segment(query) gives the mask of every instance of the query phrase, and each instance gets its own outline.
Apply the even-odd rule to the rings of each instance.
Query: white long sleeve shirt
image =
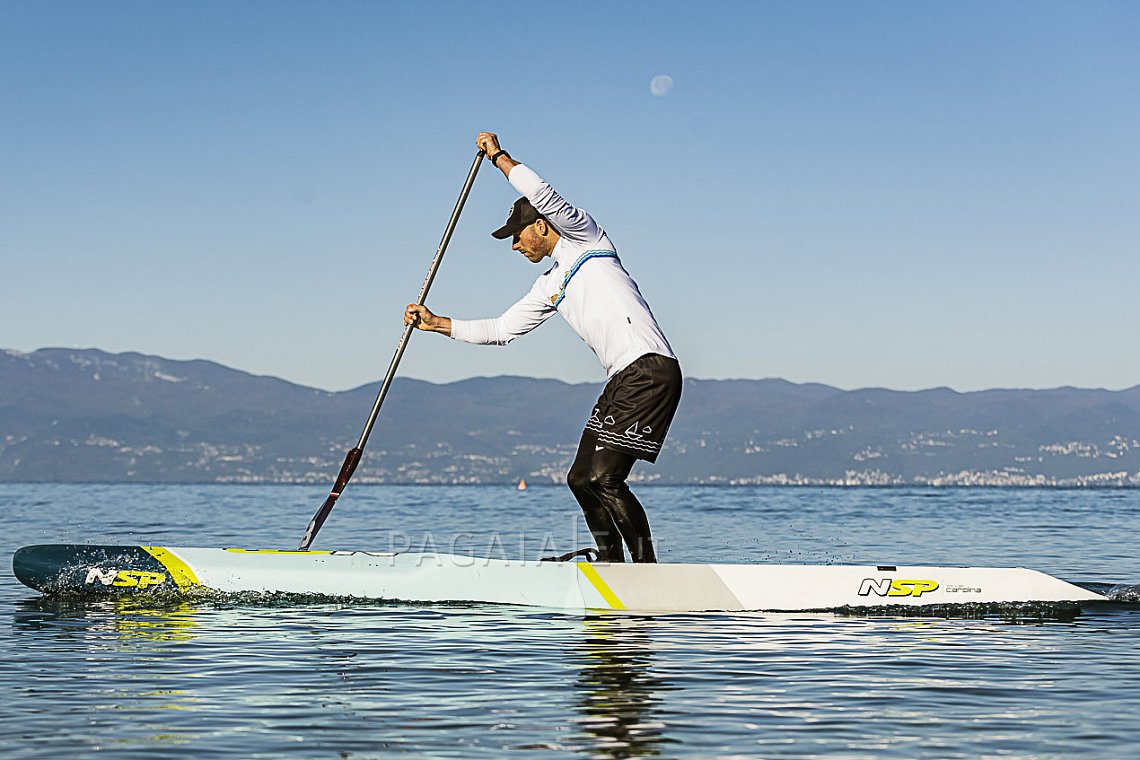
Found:
[[[623,267],[606,233],[587,212],[568,203],[552,187],[526,166],[519,164],[511,169],[508,180],[559,232],[560,238],[551,255],[553,267],[538,278],[527,294],[497,318],[476,320],[451,320],[451,337],[468,343],[504,345],[534,329],[558,311],[597,356],[609,378],[648,353],[676,357],[634,281]]]

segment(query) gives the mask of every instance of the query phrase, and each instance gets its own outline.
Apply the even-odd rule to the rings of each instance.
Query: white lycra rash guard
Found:
[[[597,356],[610,378],[641,356],[655,354],[676,358],[634,281],[624,269],[608,236],[587,212],[568,203],[547,183],[526,166],[519,164],[510,169],[509,181],[559,231],[560,239],[552,253],[553,267],[538,278],[527,294],[497,318],[476,320],[451,320],[451,337],[468,343],[504,345],[532,330],[558,311]]]

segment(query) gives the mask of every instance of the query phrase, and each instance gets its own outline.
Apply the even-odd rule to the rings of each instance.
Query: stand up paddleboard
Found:
[[[20,548],[13,557],[14,574],[23,584],[45,593],[79,593],[84,595],[234,593],[314,595],[400,602],[510,604],[578,611],[611,610],[693,612],[708,611],[803,611],[863,607],[1107,601],[1106,597],[1040,572],[1022,568],[968,568],[878,565],[856,566],[677,564],[625,564],[500,560],[450,554],[271,550],[142,546],[39,545]]]

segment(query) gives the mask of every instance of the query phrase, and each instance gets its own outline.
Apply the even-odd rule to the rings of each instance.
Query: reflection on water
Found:
[[[40,653],[41,666],[23,670],[11,689],[17,707],[28,710],[30,719],[24,724],[30,730],[40,729],[40,735],[29,745],[48,744],[58,747],[76,729],[70,715],[85,714],[85,731],[97,734],[101,740],[87,744],[87,748],[167,750],[194,741],[194,733],[179,729],[180,718],[164,717],[173,714],[198,712],[203,704],[193,691],[160,674],[163,651],[193,641],[197,635],[199,607],[183,599],[138,597],[90,598],[61,596],[35,597],[18,602],[12,619],[15,636]],[[50,705],[52,720],[58,722],[58,733],[43,734],[40,713],[44,704]]]
[[[41,596],[19,602],[13,621],[16,631],[59,631],[65,635],[72,634],[95,635],[101,642],[109,639],[101,634],[113,633],[121,643],[129,644],[136,640],[171,643],[189,641],[194,637],[195,617],[199,612],[198,605],[183,598],[132,596],[94,598],[74,596]]]
[[[655,672],[653,634],[654,619],[645,617],[598,616],[582,620],[582,635],[577,659],[581,669],[574,683],[577,723],[583,732],[594,739],[592,748],[597,755],[622,758],[661,755],[662,745],[679,742],[667,736],[662,707],[662,692],[672,687]]]
[[[661,755],[681,740],[670,735],[662,704],[664,692],[677,688],[659,673],[654,635],[661,625],[655,618],[608,615],[580,618],[506,607],[426,609],[348,605],[283,608],[124,597],[114,598],[36,597],[18,602],[13,631],[39,648],[58,651],[59,670],[29,675],[28,692],[57,692],[65,682],[75,688],[74,706],[113,711],[121,720],[106,721],[102,737],[118,746],[181,746],[210,725],[209,692],[217,690],[218,673],[235,671],[230,664],[240,660],[249,673],[225,688],[239,689],[242,701],[257,692],[257,708],[243,713],[264,729],[282,710],[298,711],[297,668],[308,659],[307,681],[325,682],[321,702],[300,712],[305,721],[350,724],[363,720],[350,739],[326,740],[365,754],[395,745],[421,746],[424,731],[449,730],[474,734],[456,746],[485,747],[498,735],[503,749],[566,749],[596,757],[630,758]],[[517,717],[538,700],[561,730],[538,741]],[[532,683],[519,683],[516,661],[521,657],[540,672],[542,662],[551,669]],[[309,737],[321,739],[321,730],[312,729]],[[208,645],[205,656],[194,650]]]
[[[966,755],[1007,732],[1012,721],[1062,736],[1061,746],[1037,737],[1008,740],[1011,752],[1061,751],[1074,705],[1091,704],[1120,677],[1119,651],[1104,637],[1132,635],[1126,620],[1098,617],[1011,623],[998,617],[962,620],[783,614],[641,616],[617,613],[585,617],[490,605],[437,608],[362,604],[265,606],[187,600],[158,604],[136,597],[93,600],[33,597],[13,605],[12,717],[0,719],[0,734],[33,737],[32,746],[85,752],[113,748],[245,756],[252,735],[261,754],[373,756],[395,750],[441,757],[496,756],[508,750],[556,752],[599,758],[859,753],[861,747],[894,748],[898,757],[921,755],[924,733],[896,729],[932,721]],[[1121,723],[1126,710],[1097,719]],[[1125,736],[1109,725],[1104,736]]]

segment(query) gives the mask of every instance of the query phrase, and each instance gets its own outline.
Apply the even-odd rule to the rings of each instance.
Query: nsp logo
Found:
[[[128,587],[143,589],[164,583],[167,578],[166,574],[148,571],[121,570],[111,569],[105,570],[101,568],[95,567],[90,569],[84,582],[89,585],[93,584],[97,581],[105,586]]]
[[[861,582],[858,591],[859,596],[868,596],[872,593],[880,597],[898,597],[907,596],[918,597],[928,592],[933,591],[939,588],[939,582],[932,580],[919,580],[880,578],[881,579],[867,578]]]

